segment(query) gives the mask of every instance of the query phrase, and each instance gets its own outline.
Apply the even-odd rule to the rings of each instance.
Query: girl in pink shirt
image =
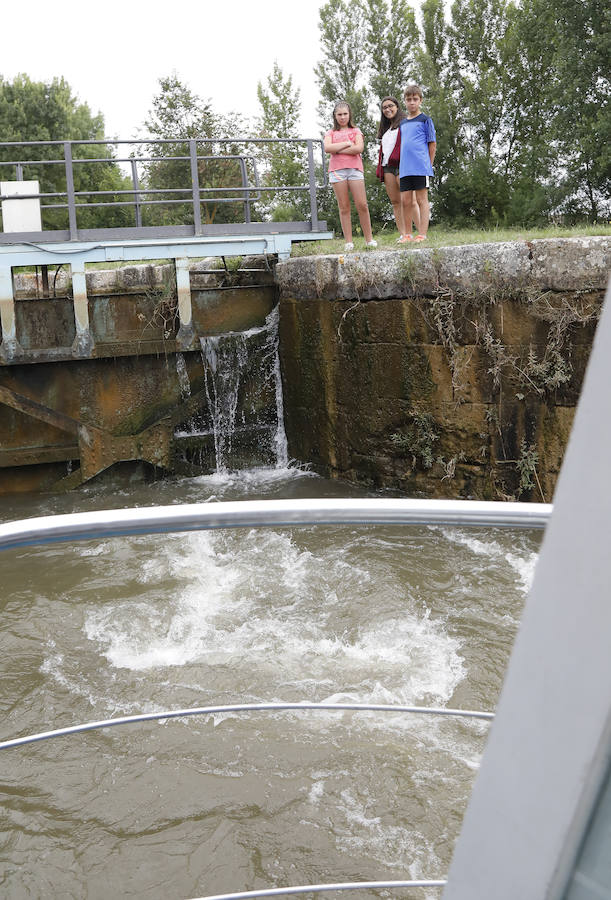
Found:
[[[364,181],[362,155],[364,144],[362,132],[353,124],[351,108],[347,102],[339,101],[333,111],[333,129],[327,132],[324,138],[324,150],[330,154],[329,173],[329,180],[332,185],[337,201],[343,235],[346,242],[345,252],[353,251],[350,193],[352,194],[367,247],[376,248],[378,243],[373,239]]]

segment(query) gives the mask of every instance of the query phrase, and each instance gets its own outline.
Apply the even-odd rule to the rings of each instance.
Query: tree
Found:
[[[587,215],[592,221],[608,218],[611,187],[611,126],[609,60],[611,53],[611,8],[606,0],[455,0],[448,10],[446,0],[422,0],[422,36],[418,30],[408,0],[327,0],[320,10],[322,60],[316,72],[321,93],[320,112],[329,128],[331,108],[337,100],[347,99],[366,138],[366,153],[373,164],[378,114],[370,116],[379,98],[387,93],[401,98],[406,81],[415,76],[424,88],[424,110],[434,118],[437,134],[436,175],[432,191],[434,217],[457,224],[536,223],[558,214],[570,220]],[[388,206],[376,183],[367,184],[372,218],[384,217]],[[328,201],[328,218],[334,223],[334,205]]]
[[[293,88],[292,76],[285,77],[276,60],[272,72],[268,77],[266,86],[259,82],[257,88],[257,94],[262,113],[256,124],[256,136],[265,139],[284,139],[298,135],[301,112],[300,90]],[[306,144],[292,143],[260,145],[258,156],[265,168],[264,182],[268,186],[290,185],[299,186],[307,185],[307,161]],[[302,220],[309,210],[309,198],[300,192],[293,191],[264,197],[263,206],[271,209],[272,220]]]
[[[585,214],[593,221],[608,216],[611,181],[611,154],[609,139],[611,135],[610,82],[608,61],[611,54],[611,8],[602,0],[524,0],[519,25],[520,38],[532,55],[534,48],[550,61],[539,89],[539,102],[546,124],[545,131],[553,157],[550,169],[550,188],[554,195],[556,210],[572,219]]]
[[[343,100],[350,104],[355,124],[361,129],[365,138],[365,159],[369,156],[372,161],[377,149],[375,138],[377,130],[377,117],[370,115],[369,109],[372,101],[371,82],[371,69],[369,55],[372,27],[366,0],[328,0],[319,11],[322,59],[315,71],[321,94],[318,110],[321,120],[321,125],[325,132],[332,127],[332,111],[336,103]],[[383,189],[365,165],[369,206],[373,223],[377,220],[376,212],[387,209],[387,201],[382,200]],[[321,212],[331,228],[338,230],[340,226],[337,205],[330,189],[321,196]],[[360,229],[355,220],[353,224],[358,235]],[[386,17],[380,27],[386,29]]]
[[[463,201],[457,199],[456,190],[461,183],[461,169],[465,151],[458,97],[459,92],[454,75],[454,50],[450,25],[445,18],[443,0],[424,0],[421,8],[423,27],[423,43],[417,50],[416,68],[419,82],[424,88],[426,110],[436,124],[437,148],[435,163],[435,176],[431,196],[435,217],[455,220],[458,209],[462,211]]]
[[[371,92],[378,105],[382,97],[388,95],[393,96],[402,101],[406,84],[415,80],[416,62],[420,36],[413,10],[405,0],[365,0],[365,51],[367,55],[367,64],[370,72],[369,81]]]
[[[153,105],[144,124],[150,138],[168,142],[147,145],[152,160],[148,163],[146,187],[166,192],[151,196],[164,202],[146,209],[146,224],[183,224],[192,218],[192,179],[188,140],[209,139],[197,146],[199,187],[211,191],[202,193],[201,211],[203,220],[208,224],[215,221],[230,222],[242,218],[241,198],[238,192],[223,189],[243,187],[242,169],[239,156],[245,161],[247,154],[233,141],[228,142],[231,118],[224,121],[213,111],[210,100],[204,100],[182,83],[175,73],[159,79],[160,90],[153,100]],[[177,199],[185,202],[176,203]]]
[[[462,160],[463,176],[473,194],[469,212],[485,222],[497,222],[505,216],[509,199],[508,172],[503,170],[502,160],[512,139],[515,126],[516,97],[510,74],[517,62],[516,55],[518,48],[508,39],[513,5],[505,0],[455,0],[452,6],[452,21],[451,30],[455,80],[465,155]]]
[[[104,140],[104,121],[101,115],[93,116],[88,105],[78,102],[67,82],[62,78],[55,78],[47,82],[33,82],[26,74],[19,74],[11,82],[0,77],[0,132],[5,142],[70,141]],[[112,147],[102,144],[85,144],[73,147],[73,159],[93,159],[101,161],[73,165],[75,192],[130,189],[131,183],[122,174],[112,155]],[[0,147],[0,162],[23,160],[60,160],[57,164],[38,165],[32,164],[24,167],[24,179],[38,180],[43,193],[64,193],[66,189],[66,175],[63,160],[63,146],[52,145],[33,147]],[[92,195],[78,200],[77,224],[81,227],[109,227],[133,224],[133,214],[129,207],[106,208],[100,207],[84,208],[89,203],[122,199],[118,194],[113,197]],[[43,227],[54,229],[66,229],[69,223],[66,210],[43,210]],[[1,180],[10,180],[15,177],[14,166],[0,166]],[[43,203],[65,202],[62,198],[51,198]]]
[[[367,36],[366,11],[364,0],[328,0],[319,10],[319,26],[323,59],[315,71],[322,98],[318,110],[325,131],[332,126],[332,110],[336,103],[342,100],[347,101],[351,106],[355,122],[366,135],[374,129],[368,112],[370,94],[369,75],[365,52]]]

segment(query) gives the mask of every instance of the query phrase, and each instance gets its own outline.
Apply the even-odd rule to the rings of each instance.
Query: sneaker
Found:
[[[373,249],[377,248],[378,245],[376,240],[372,239],[372,240],[366,243],[366,247],[369,248]]]
[[[417,234],[414,238],[413,236],[413,241],[417,242],[421,242],[427,240],[427,235]]]
[[[398,239],[397,243],[402,244],[406,243],[411,242],[414,240],[413,236],[410,234],[405,234],[407,235],[403,235]]]
[[[344,252],[352,252],[354,249],[354,245],[351,241],[345,244]]]

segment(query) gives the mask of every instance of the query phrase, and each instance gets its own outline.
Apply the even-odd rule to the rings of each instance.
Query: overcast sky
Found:
[[[210,98],[216,113],[238,111],[251,118],[258,114],[257,81],[264,81],[271,72],[274,60],[302,91],[302,137],[318,137],[316,109],[318,94],[313,69],[320,59],[318,13],[324,0],[171,0],[142,3],[135,0],[99,0],[94,4],[78,0],[30,0],[22,5],[14,0],[2,4],[2,48],[0,52],[0,75],[9,80],[22,71],[33,80],[46,80],[63,75],[81,102],[86,102],[94,113],[103,113],[107,137],[136,137],[158,90],[158,79],[175,71],[183,82],[202,98]]]

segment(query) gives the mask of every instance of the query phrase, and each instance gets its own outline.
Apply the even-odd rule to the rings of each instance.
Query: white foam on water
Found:
[[[81,677],[80,672],[72,672],[66,662],[64,654],[57,652],[53,641],[49,643],[45,651],[45,657],[38,671],[47,676],[60,686],[72,697],[80,697],[86,700],[92,708],[108,710],[108,716],[117,715],[125,715],[137,712],[143,711],[142,703],[138,702],[125,702],[121,700],[112,700],[109,696],[107,684],[105,693],[96,692],[90,684]]]
[[[234,684],[248,683],[253,698],[286,700],[299,699],[358,702],[410,704],[423,699],[446,703],[465,674],[458,640],[446,634],[444,624],[406,604],[402,616],[370,608],[368,596],[358,597],[359,587],[369,582],[370,574],[347,570],[346,561],[328,554],[324,559],[296,545],[289,534],[255,529],[244,532],[207,532],[165,537],[163,555],[146,554],[139,565],[131,554],[123,564],[135,568],[130,576],[145,587],[142,597],[91,608],[85,615],[84,631],[113,668],[140,671],[197,664],[201,667],[198,680],[205,685],[224,669],[233,673]],[[173,591],[157,589],[157,582],[170,573]],[[131,547],[146,546],[144,538],[137,538]]]
[[[144,601],[110,604],[89,611],[85,619],[85,633],[89,640],[98,642],[104,649],[104,654],[113,667],[141,670],[167,666],[183,665],[202,656],[218,641],[217,619],[223,616],[224,607],[231,603],[236,614],[240,606],[233,595],[232,589],[240,574],[210,552],[212,537],[205,533],[196,535],[183,536],[183,541],[190,544],[195,537],[204,557],[208,556],[211,565],[201,565],[189,572],[192,583],[181,590],[179,595],[173,602],[162,591]],[[179,551],[166,559],[172,575],[180,575],[180,564],[185,558]],[[147,564],[148,570],[139,576],[144,583],[156,574],[155,569],[162,565],[162,561],[151,560]],[[183,542],[173,540],[169,542],[177,552]]]
[[[354,857],[372,856],[384,867],[405,869],[407,860],[410,877],[414,879],[427,877],[438,868],[438,860],[431,842],[425,839],[417,828],[413,831],[403,825],[393,825],[370,813],[371,802],[368,796],[356,796],[354,789],[342,791],[337,810],[341,820],[336,825],[336,842],[339,849],[351,853]]]
[[[324,788],[325,784],[324,780],[318,780],[313,783],[308,794],[308,802],[314,805],[318,804],[324,795]]]
[[[517,576],[519,586],[523,593],[527,594],[532,583],[538,557],[538,552],[525,551],[524,557],[508,550],[495,540],[482,540],[458,529],[441,529],[441,533],[449,541],[464,546],[476,556],[488,558],[499,564],[503,562],[507,563]]]
[[[286,467],[259,467],[214,473],[194,477],[189,480],[193,486],[201,486],[208,489],[230,493],[239,490],[241,494],[245,494],[263,491],[276,485],[280,487],[285,483],[304,478],[314,478],[319,477],[305,465],[294,463],[288,463]]]
[[[538,557],[538,553],[533,552],[524,557],[520,557],[511,553],[506,553],[505,558],[508,563],[515,571],[518,577],[523,593],[528,594],[534,578]]]

